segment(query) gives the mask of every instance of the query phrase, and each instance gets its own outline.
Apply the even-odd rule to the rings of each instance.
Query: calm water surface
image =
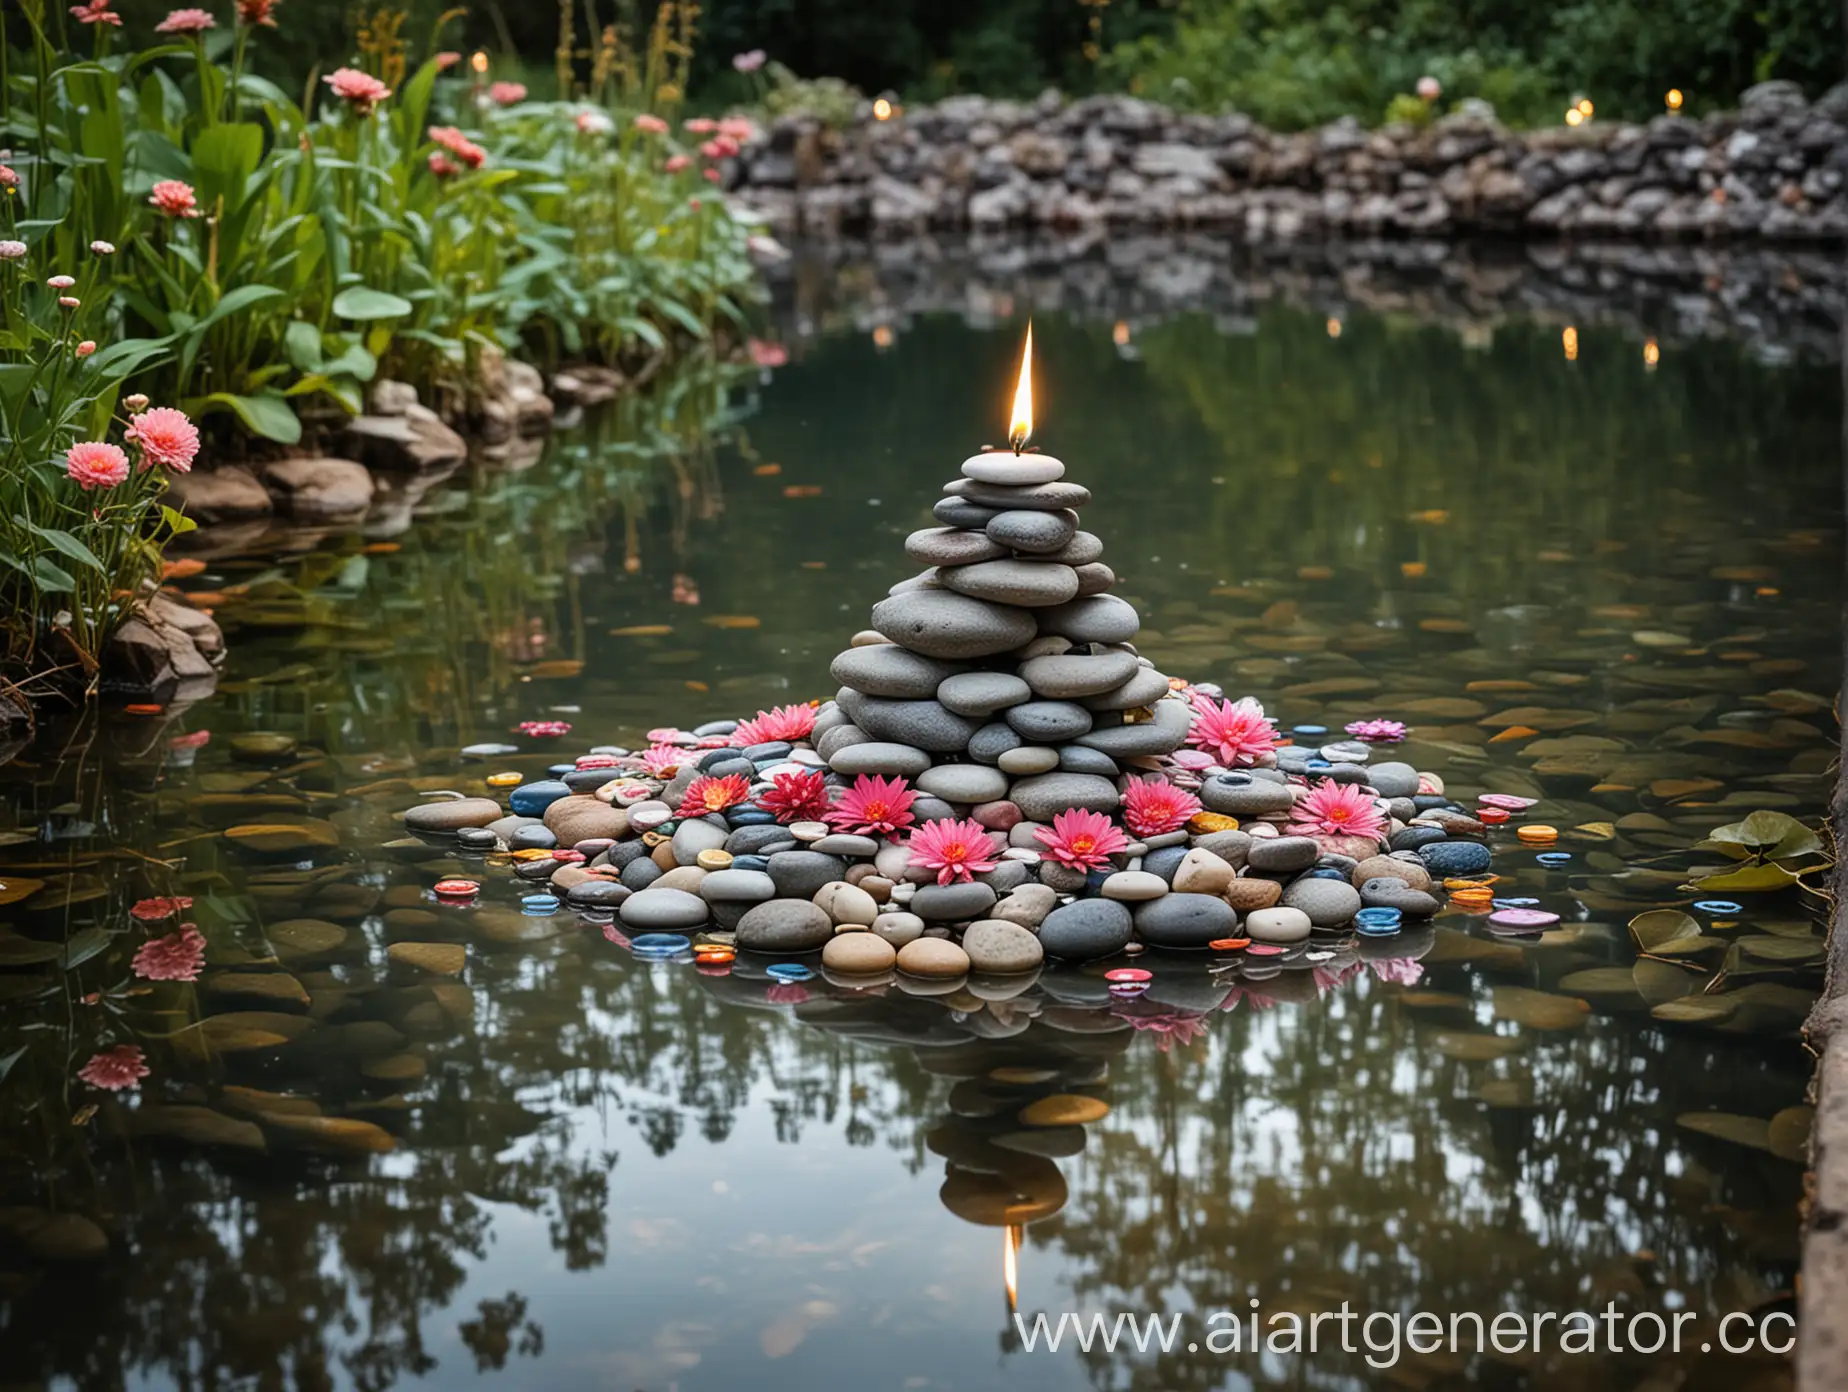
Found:
[[[571,918],[521,918],[504,872],[392,839],[417,791],[476,791],[499,768],[532,773],[589,745],[828,693],[826,664],[906,565],[899,545],[971,448],[997,438],[1021,324],[919,320],[881,350],[863,326],[818,318],[772,383],[691,369],[648,408],[627,402],[525,468],[483,467],[422,493],[415,527],[296,537],[280,562],[221,543],[187,585],[216,606],[233,648],[217,695],[169,713],[51,730],[7,765],[1,1055],[24,1046],[0,1090],[0,1336],[8,1386],[684,1388],[1780,1387],[1783,1359],[1406,1355],[1390,1375],[1355,1356],[1026,1353],[1008,1320],[1011,1270],[1021,1310],[1293,1311],[1695,1310],[1786,1310],[1796,1268],[1807,1059],[1794,1034],[1818,981],[1819,935],[1800,893],[1757,898],[1693,971],[1637,959],[1624,925],[1643,909],[1683,905],[1696,840],[1757,807],[1819,813],[1834,747],[1841,571],[1838,373],[1826,364],[1763,368],[1722,343],[1670,354],[1646,371],[1638,341],[1588,331],[1567,363],[1557,327],[1512,321],[1468,344],[1436,327],[1274,308],[1233,333],[1201,316],[1142,326],[1120,347],[1109,324],[1040,315],[1042,440],[1096,496],[1086,516],[1145,617],[1143,648],[1162,668],[1259,696],[1286,725],[1392,715],[1416,727],[1404,753],[1467,798],[1484,789],[1533,795],[1574,859],[1558,871],[1499,833],[1498,871],[1565,920],[1540,939],[1496,939],[1474,915],[1265,975],[1171,955],[1141,1001],[1114,1002],[1091,971],[929,995],[643,963]],[[200,983],[124,995],[136,899],[191,894],[212,961]],[[153,1070],[137,1093],[108,1098],[70,1079],[95,1048],[135,1039]],[[568,719],[574,734],[481,764],[456,753],[528,719]],[[1083,1126],[1023,1127],[1020,1108],[1053,1092],[1099,1098],[1108,1114]],[[464,973],[441,979],[387,964],[392,941],[463,943]],[[1704,987],[1725,958],[1724,1004],[1703,1024],[1663,1022],[1651,1009]],[[464,869],[490,886],[473,911],[433,903],[427,885]],[[1697,1111],[1743,1118],[1708,1136],[1676,1122]],[[76,940],[69,973],[39,944]],[[1768,959],[1726,945],[1786,938]]]

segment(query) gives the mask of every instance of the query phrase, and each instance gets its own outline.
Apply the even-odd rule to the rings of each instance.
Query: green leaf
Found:
[[[197,530],[198,523],[191,517],[182,513],[167,505],[161,504],[162,519],[172,538]]]
[[[76,581],[70,574],[41,554],[33,558],[29,570],[36,583],[44,590],[67,592],[76,590]]]
[[[64,555],[100,573],[104,570],[103,562],[82,542],[66,530],[46,527],[27,520],[27,528]]]
[[[89,371],[105,381],[119,381],[144,369],[169,353],[172,341],[170,336],[156,339],[138,338],[119,340],[98,351],[87,363]]]
[[[333,301],[332,309],[334,314],[342,318],[359,321],[403,317],[409,315],[414,307],[410,302],[396,295],[362,286],[352,286],[340,292]]]
[[[323,338],[320,330],[314,323],[304,320],[294,320],[287,326],[284,337],[285,351],[291,365],[302,373],[320,371],[323,357]]]
[[[28,1051],[29,1046],[21,1046],[0,1058],[0,1080],[4,1080],[11,1070]]]
[[[1759,864],[1708,876],[1696,882],[1695,887],[1701,891],[1768,892],[1784,889],[1798,881],[1798,876],[1784,867],[1774,864]]]
[[[285,444],[295,444],[301,440],[302,425],[285,398],[272,392],[250,397],[221,391],[205,397],[201,405],[207,410],[215,406],[228,408],[236,414],[247,429],[264,438]]]
[[[60,966],[65,970],[72,970],[98,955],[110,946],[114,936],[107,930],[99,927],[92,927],[78,932],[69,939],[60,960]]]
[[[1676,910],[1656,910],[1640,914],[1631,919],[1628,926],[1636,945],[1645,953],[1660,951],[1665,945],[1679,940],[1699,937],[1702,933],[1698,922],[1688,915]]]
[[[236,287],[224,295],[205,316],[192,325],[189,333],[195,337],[202,334],[212,326],[259,303],[283,297],[285,292],[275,287],[257,284]]]

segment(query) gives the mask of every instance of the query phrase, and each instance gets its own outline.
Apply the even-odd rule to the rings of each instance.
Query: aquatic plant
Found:
[[[911,809],[916,797],[903,778],[860,775],[826,814],[825,820],[838,830],[865,835],[892,835],[911,825],[914,819]]]
[[[720,812],[744,802],[749,797],[749,784],[742,775],[735,774],[717,778],[708,776],[697,777],[690,783],[676,812],[679,817],[695,817]]]
[[[1105,866],[1110,856],[1125,849],[1129,843],[1123,832],[1103,813],[1075,808],[1056,814],[1050,826],[1035,827],[1033,837],[1046,847],[1046,855],[1068,869],[1087,871]]]
[[[1289,834],[1314,837],[1359,837],[1381,840],[1387,825],[1373,798],[1359,786],[1324,778],[1297,800],[1291,811],[1287,830]]]
[[[1402,741],[1406,737],[1407,727],[1403,722],[1387,719],[1369,719],[1349,723],[1343,728],[1349,736],[1367,743],[1394,743]]]
[[[779,741],[793,741],[808,738],[814,727],[817,713],[815,707],[805,704],[793,704],[758,712],[756,716],[740,723],[730,737],[730,743],[734,748]]]
[[[974,874],[996,869],[996,857],[1001,849],[1000,839],[972,819],[941,819],[922,824],[914,830],[908,842],[911,865],[937,871],[937,883],[941,885],[971,880]]]
[[[806,772],[785,772],[773,776],[771,789],[759,796],[759,805],[775,814],[779,823],[822,820],[828,809],[825,775],[819,770]]]
[[[1259,703],[1248,696],[1236,702],[1218,700],[1198,691],[1191,693],[1192,721],[1186,743],[1212,755],[1228,768],[1254,766],[1274,752],[1276,745],[1275,732]]]
[[[1164,779],[1156,777],[1142,778],[1132,777],[1125,785],[1122,796],[1125,826],[1138,837],[1161,835],[1178,830],[1203,809],[1199,798]]]

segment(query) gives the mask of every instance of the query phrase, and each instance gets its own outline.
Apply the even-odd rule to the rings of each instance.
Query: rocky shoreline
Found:
[[[1253,242],[1378,235],[1634,238],[1652,240],[1758,239],[1839,243],[1848,236],[1848,83],[1810,104],[1792,83],[1773,81],[1746,90],[1737,110],[1697,118],[1666,114],[1641,125],[1593,120],[1580,125],[1511,132],[1481,109],[1442,116],[1423,127],[1399,124],[1368,131],[1350,118],[1300,134],[1268,131],[1241,114],[1189,115],[1129,96],[1097,96],[1069,102],[1053,91],[1030,103],[965,96],[836,129],[800,113],[780,118],[737,160],[732,187],[779,231],[824,236],[865,229],[885,238],[947,228],[1201,227],[1226,230]]]

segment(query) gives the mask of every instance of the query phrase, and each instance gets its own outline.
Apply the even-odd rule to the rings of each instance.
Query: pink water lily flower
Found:
[[[743,776],[735,774],[719,778],[704,776],[693,779],[676,812],[677,817],[696,817],[724,811],[745,801],[749,795],[749,785]]]
[[[1352,722],[1343,727],[1348,735],[1367,743],[1395,743],[1405,739],[1408,727],[1402,722],[1388,719],[1372,719]]]
[[[914,823],[914,815],[911,809],[916,796],[903,778],[887,778],[861,774],[826,814],[826,821],[838,830],[863,835],[891,835]]]
[[[197,980],[205,960],[206,942],[196,925],[187,922],[174,932],[145,942],[137,951],[131,963],[131,969],[136,976],[149,980],[192,982]]]
[[[1359,786],[1323,779],[1294,804],[1287,829],[1288,834],[1315,837],[1359,837],[1380,840],[1384,836],[1386,823],[1373,798]]]
[[[664,172],[671,174],[676,174],[683,171],[689,167],[691,163],[690,157],[684,154],[675,154],[664,161],[663,166]]]
[[[1203,809],[1197,797],[1165,780],[1157,778],[1132,778],[1125,786],[1122,797],[1125,824],[1131,832],[1140,837],[1161,835],[1178,830]]]
[[[957,881],[970,881],[974,874],[995,870],[1001,845],[999,838],[973,820],[944,819],[925,823],[914,830],[908,843],[911,865],[937,871],[937,884],[944,885]]]
[[[1046,854],[1066,868],[1083,871],[1100,868],[1108,863],[1109,856],[1125,849],[1129,843],[1127,838],[1106,814],[1074,808],[1055,815],[1051,827],[1036,827],[1032,835],[1047,848]]]
[[[767,711],[759,711],[755,717],[741,722],[729,738],[730,746],[737,747],[780,741],[794,742],[808,737],[814,728],[817,713],[814,707],[804,703],[777,707]]]
[[[1221,701],[1197,692],[1191,696],[1193,711],[1187,743],[1212,755],[1226,768],[1254,766],[1272,754],[1276,747],[1275,732],[1259,703],[1248,697],[1236,702]]]
[[[78,1078],[93,1087],[113,1091],[135,1088],[151,1071],[144,1060],[143,1052],[137,1045],[119,1045],[96,1053],[78,1072]]]

